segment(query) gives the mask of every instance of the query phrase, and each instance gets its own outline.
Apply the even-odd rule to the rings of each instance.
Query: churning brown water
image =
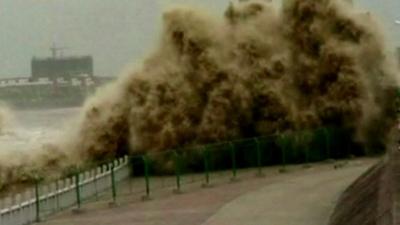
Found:
[[[285,0],[281,9],[263,1],[244,1],[228,6],[222,19],[215,18],[201,11],[188,8],[176,8],[165,13],[163,19],[164,26],[158,47],[145,61],[141,67],[130,73],[124,74],[114,83],[102,89],[86,103],[82,114],[75,125],[59,141],[47,146],[27,162],[22,160],[9,166],[4,159],[1,165],[3,184],[22,180],[20,174],[24,174],[24,179],[37,172],[44,174],[61,169],[77,162],[85,163],[105,159],[127,153],[164,150],[179,147],[244,137],[250,137],[334,125],[351,130],[353,140],[362,143],[367,148],[371,146],[384,146],[394,119],[388,112],[393,102],[387,90],[397,84],[397,72],[385,50],[384,39],[377,23],[371,15],[357,10],[343,0]]]

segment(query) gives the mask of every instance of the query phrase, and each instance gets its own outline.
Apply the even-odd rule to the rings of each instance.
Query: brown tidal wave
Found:
[[[35,157],[31,164],[19,166],[25,174],[33,166],[44,174],[51,169],[63,168],[77,162],[98,162],[120,155],[147,152],[155,152],[175,148],[246,137],[270,135],[291,131],[330,126],[342,127],[351,131],[353,141],[362,143],[366,149],[383,150],[395,119],[393,112],[394,98],[389,90],[397,85],[397,71],[385,49],[383,36],[377,21],[368,13],[362,13],[345,1],[323,0],[285,0],[282,8],[277,9],[272,4],[261,1],[244,1],[229,5],[222,20],[211,17],[204,12],[188,8],[176,8],[165,13],[163,17],[163,30],[158,47],[144,62],[142,66],[134,71],[123,75],[114,83],[102,89],[86,103],[82,114],[76,126],[61,141],[47,147],[40,157]],[[18,180],[18,175],[7,175],[5,180]],[[11,167],[3,167],[3,171],[8,171]]]

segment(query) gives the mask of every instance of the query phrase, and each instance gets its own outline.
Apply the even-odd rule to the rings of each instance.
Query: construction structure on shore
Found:
[[[62,54],[62,48],[58,48],[54,46],[51,49],[52,53],[52,57],[41,58],[33,57],[31,61],[31,77],[17,77],[0,79],[0,100],[13,107],[18,109],[39,108],[50,108],[73,107],[82,105],[87,96],[93,93],[96,88],[112,80],[112,78],[106,77],[99,77],[94,75],[93,62],[92,56],[78,56],[64,57]]]

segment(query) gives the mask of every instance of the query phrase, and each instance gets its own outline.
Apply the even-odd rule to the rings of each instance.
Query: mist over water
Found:
[[[30,155],[31,161],[24,164],[22,159],[10,165],[4,157],[0,159],[0,174],[6,183],[19,182],[22,173],[27,181],[33,172],[42,176],[50,174],[72,165],[99,162],[117,156],[151,151],[155,152],[175,148],[246,137],[269,135],[328,126],[336,126],[349,130],[353,140],[363,145],[367,149],[384,149],[394,120],[392,113],[394,100],[389,90],[398,84],[398,72],[391,59],[385,52],[384,39],[378,24],[371,15],[351,7],[346,1],[315,0],[286,0],[283,7],[279,9],[263,1],[246,1],[228,6],[223,17],[218,18],[200,10],[182,7],[169,10],[163,16],[163,30],[157,49],[149,55],[141,67],[122,75],[116,82],[99,90],[94,97],[88,100],[78,118],[61,136]]]
[[[79,113],[79,108],[47,109],[49,110],[26,110],[22,111],[12,110],[3,107],[3,113],[0,113],[1,117],[6,117],[7,123],[2,126],[2,131],[0,137],[0,153],[10,152],[19,153],[34,153],[30,151],[40,150],[42,145],[53,141],[63,135],[66,124],[75,118]]]

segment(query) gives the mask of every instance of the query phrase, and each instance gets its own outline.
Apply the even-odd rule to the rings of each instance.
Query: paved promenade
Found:
[[[315,174],[307,174],[289,178],[263,187],[257,190],[245,194],[225,205],[203,225],[326,225],[330,215],[341,192],[366,170],[369,164],[364,164],[363,166],[347,168],[335,171],[326,171]]]
[[[170,194],[170,190],[153,194],[153,200],[144,202],[138,201],[138,196],[122,199],[120,205],[114,208],[109,208],[107,203],[93,203],[86,206],[86,210],[81,214],[73,214],[69,211],[49,219],[41,224],[52,225],[78,225],[87,224],[112,225],[204,225],[325,225],[340,193],[353,181],[377,161],[372,159],[353,160],[341,169],[333,170],[333,164],[321,164],[315,165],[311,168],[305,169],[300,166],[290,166],[288,173],[280,174],[277,167],[264,170],[267,175],[263,178],[243,175],[239,182],[228,182],[227,177],[220,177],[217,183],[211,188],[200,188],[199,182],[184,186],[184,193],[177,195]]]

